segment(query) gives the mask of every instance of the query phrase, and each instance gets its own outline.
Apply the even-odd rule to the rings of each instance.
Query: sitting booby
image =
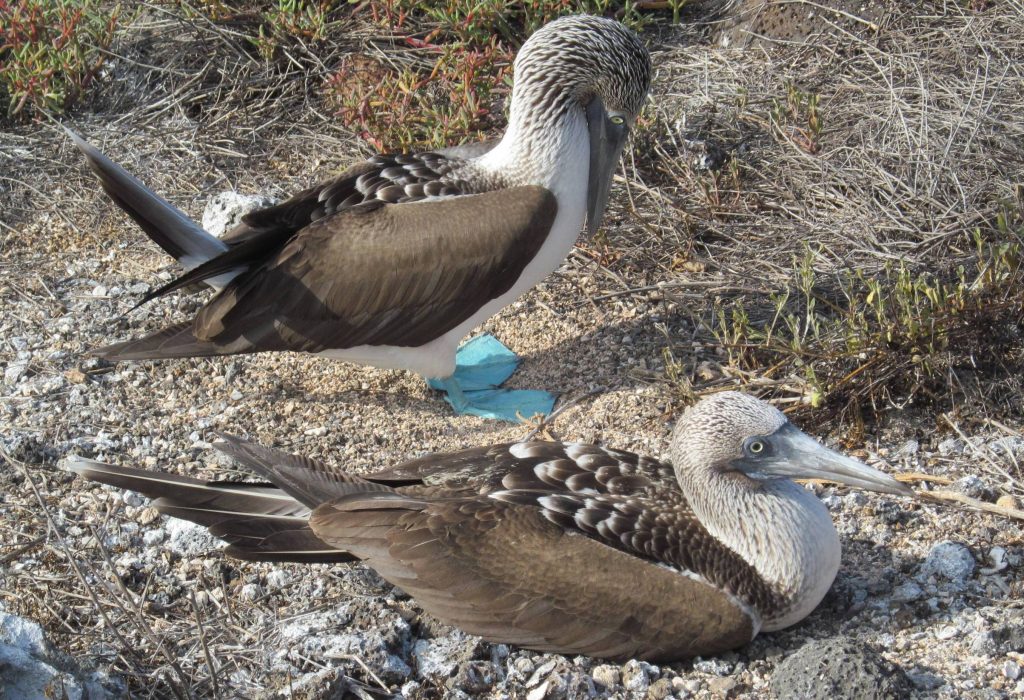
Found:
[[[544,279],[566,258],[583,226],[593,235],[601,221],[613,173],[626,139],[647,94],[651,73],[650,57],[638,37],[621,23],[595,16],[570,16],[550,22],[527,39],[516,57],[508,129],[493,148],[376,156],[275,206],[253,212],[222,239],[214,237],[78,136],[70,134],[110,197],[187,270],[184,275],[147,295],[143,302],[200,281],[219,291],[193,318],[140,339],[107,346],[96,353],[112,360],[160,359],[290,350],[314,353],[374,367],[411,370],[431,380],[458,412],[507,419],[549,413],[555,398],[546,392],[496,389],[516,369],[517,356],[488,335],[473,339],[455,358],[460,341],[473,329]]]
[[[227,436],[218,448],[271,482],[262,485],[215,482],[78,460],[68,467],[87,479],[147,494],[161,512],[198,523],[229,543],[226,554],[249,560],[313,562],[363,561],[439,619],[485,639],[545,651],[619,659],[670,660],[725,651],[747,643],[761,631],[779,630],[799,622],[816,607],[834,581],[840,562],[840,541],[825,505],[790,478],[821,478],[888,494],[913,495],[909,488],[876,469],[826,448],[793,426],[775,407],[741,393],[724,392],[702,400],[680,418],[671,442],[672,464],[626,452],[579,444],[520,442],[427,456],[365,477]]]

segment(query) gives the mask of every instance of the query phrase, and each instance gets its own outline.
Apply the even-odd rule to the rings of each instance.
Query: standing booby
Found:
[[[627,136],[648,92],[651,70],[649,55],[637,35],[620,23],[592,15],[560,18],[533,33],[516,57],[508,129],[494,148],[376,156],[277,205],[248,214],[224,239],[217,239],[79,137],[71,135],[110,197],[187,270],[183,276],[145,296],[143,302],[199,281],[219,291],[194,317],[146,337],[98,349],[97,354],[113,360],[159,359],[288,350],[315,353],[355,363],[417,372],[444,390],[456,411],[516,421],[516,414],[549,413],[555,398],[546,392],[514,392],[496,389],[514,371],[518,358],[492,338],[483,336],[467,344],[456,363],[456,352],[467,333],[548,276],[565,259],[584,224],[592,235],[602,219],[612,176]]]
[[[840,541],[825,505],[790,478],[821,478],[884,493],[912,496],[911,489],[878,470],[826,448],[793,426],[775,407],[741,393],[725,392],[700,401],[679,420],[670,445],[673,466],[647,457],[589,445],[548,442],[521,442],[428,456],[366,477],[228,437],[218,448],[273,483],[264,485],[212,482],[80,460],[68,466],[85,478],[150,495],[159,511],[204,525],[230,544],[226,554],[250,560],[320,562],[361,560],[413,597],[433,616],[489,640],[545,651],[620,659],[668,660],[716,653],[743,645],[762,631],[779,630],[799,622],[817,606],[834,580],[840,561]]]

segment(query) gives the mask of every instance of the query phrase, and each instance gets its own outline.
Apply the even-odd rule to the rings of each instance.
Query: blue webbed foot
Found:
[[[538,414],[545,416],[551,413],[556,399],[554,395],[546,391],[501,389],[500,385],[512,375],[520,363],[520,358],[491,335],[485,334],[472,339],[461,346],[456,353],[456,370],[452,376],[444,379],[429,379],[428,384],[433,388],[445,391],[447,400],[459,415],[466,414],[509,421],[515,423]]]

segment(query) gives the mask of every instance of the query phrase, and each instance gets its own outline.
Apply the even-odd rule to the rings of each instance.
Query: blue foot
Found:
[[[545,391],[500,389],[500,385],[512,375],[520,363],[520,358],[491,335],[485,334],[472,339],[461,346],[456,353],[456,370],[452,377],[441,379],[432,378],[427,381],[432,388],[445,391],[447,400],[459,415],[466,414],[518,423],[521,418],[530,418],[538,414],[546,416],[552,412],[556,397]]]

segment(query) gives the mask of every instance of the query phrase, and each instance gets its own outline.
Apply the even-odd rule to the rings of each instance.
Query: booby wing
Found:
[[[111,359],[143,359],[283,350],[315,352],[366,345],[419,346],[458,326],[486,303],[509,290],[543,244],[557,212],[557,200],[548,189],[526,185],[473,195],[447,195],[439,188],[437,198],[403,203],[394,191],[394,205],[378,200],[346,205],[346,199],[364,194],[322,191],[315,197],[303,196],[246,217],[247,231],[234,236],[229,250],[192,270],[160,293],[241,268],[242,272],[201,310],[192,325],[181,324],[143,339],[109,346],[96,352]],[[296,232],[291,227],[312,219]]]
[[[746,608],[714,585],[605,545],[577,531],[554,524],[535,508],[482,498],[428,500],[396,493],[353,494],[315,509],[309,525],[322,541],[355,554],[391,582],[410,594],[433,616],[486,639],[546,651],[610,658],[673,659],[731,649],[753,639],[757,623]]]

